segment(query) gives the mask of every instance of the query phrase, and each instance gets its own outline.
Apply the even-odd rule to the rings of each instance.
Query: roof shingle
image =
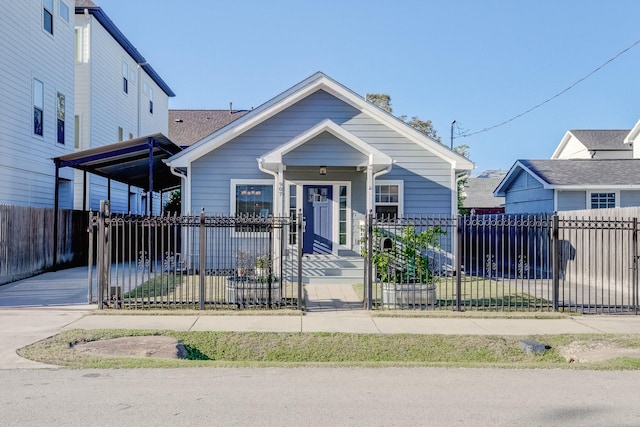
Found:
[[[169,110],[169,139],[181,147],[186,147],[191,145],[220,129],[249,112],[246,110]]]

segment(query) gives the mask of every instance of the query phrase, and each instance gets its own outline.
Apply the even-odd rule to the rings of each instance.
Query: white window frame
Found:
[[[69,23],[70,10],[68,5],[67,4],[67,3],[62,0],[59,0],[59,8],[58,6],[59,11],[59,15],[64,22]],[[63,10],[66,10],[66,18],[63,14]]]
[[[128,94],[129,92],[129,65],[127,61],[123,59],[122,64],[122,73],[121,88],[124,94]]]
[[[602,190],[590,190],[586,192],[586,205],[587,209],[608,209],[606,208],[593,208],[591,203],[591,199],[593,194],[603,194],[612,193],[614,196],[614,208],[620,207],[620,192],[617,190]]]
[[[55,9],[54,0],[42,0],[42,30],[50,36],[53,36],[55,32],[55,23],[54,19],[55,15]],[[51,15],[51,31],[49,32],[45,27],[45,11]],[[47,7],[46,3],[50,2],[51,8]]]
[[[236,213],[236,189],[238,185],[268,185],[272,186],[272,215],[275,208],[276,198],[276,186],[274,180],[268,179],[230,179],[230,204],[229,208],[230,216],[235,217]],[[254,232],[236,232],[234,227],[231,230],[231,236],[235,237],[252,233],[255,235],[267,235],[267,232],[262,232],[258,231]]]
[[[66,134],[67,134],[65,113],[66,107],[66,98],[64,94],[57,92],[56,99],[56,142],[59,144],[66,145]],[[58,140],[58,120],[62,120],[63,130],[63,138],[62,142]]]
[[[398,212],[397,217],[401,219],[404,215],[404,180],[376,180],[374,185],[373,210],[374,214],[376,211],[376,206],[395,206],[397,203],[380,203],[376,202],[376,194],[377,186],[388,185],[386,186],[391,186],[395,185],[398,186]]]
[[[45,119],[44,103],[45,93],[44,95],[45,87],[44,82],[34,77],[32,81],[33,103],[33,107],[31,111],[32,117],[32,135],[38,138],[44,138],[44,117]],[[33,124],[33,115],[36,108],[38,108],[41,112],[41,122],[40,124],[42,133],[40,134],[36,133]],[[36,82],[39,83],[41,90],[40,99],[36,100]]]

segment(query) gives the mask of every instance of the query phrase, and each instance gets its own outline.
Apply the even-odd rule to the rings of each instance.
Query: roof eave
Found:
[[[84,14],[85,9],[90,14],[94,16],[98,21],[121,46],[143,69],[169,97],[175,97],[176,95],[166,83],[148,63],[146,60],[100,7],[75,7],[75,14]]]

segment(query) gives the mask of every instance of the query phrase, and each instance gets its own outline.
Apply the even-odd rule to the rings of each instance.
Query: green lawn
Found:
[[[560,347],[575,342],[608,344],[629,348],[640,348],[640,335],[568,335],[512,337],[463,335],[361,334],[331,333],[262,333],[150,331],[134,330],[70,330],[21,349],[17,353],[26,358],[50,364],[76,368],[175,367],[198,366],[372,366],[376,367],[391,366],[497,367],[512,368],[623,369],[640,370],[640,358],[621,358],[586,364],[568,363],[558,351]],[[121,337],[122,336],[163,335],[179,339],[188,352],[188,360],[143,358],[121,358],[88,356],[76,353],[73,347],[77,343]],[[537,340],[551,347],[542,355],[525,354],[517,342],[524,338]]]

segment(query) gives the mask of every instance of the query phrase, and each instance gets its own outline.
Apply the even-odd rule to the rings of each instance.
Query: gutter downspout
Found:
[[[377,178],[391,171],[393,165],[390,165],[379,171],[371,174],[371,180],[367,197],[367,202],[368,206],[367,207],[369,212],[366,213],[373,212],[373,207],[375,195],[375,183]],[[369,176],[367,178],[369,181]]]
[[[274,217],[279,216],[283,216],[284,208],[284,183],[280,180],[282,176],[282,164],[279,164],[279,171],[277,172],[272,171],[265,168],[263,162],[263,158],[257,158],[258,166],[260,171],[268,174],[273,176],[274,180],[277,185],[277,195],[278,199],[276,202],[275,206],[277,206],[280,212],[274,212]]]
[[[183,173],[174,167],[172,165],[170,168],[170,172],[175,176],[179,177],[180,178],[184,181],[184,186],[185,192],[184,196],[183,201],[187,200],[190,204],[190,199],[187,182],[187,175]],[[186,215],[185,208],[187,205],[187,203],[182,203],[182,208],[181,208],[183,216],[184,215]]]

